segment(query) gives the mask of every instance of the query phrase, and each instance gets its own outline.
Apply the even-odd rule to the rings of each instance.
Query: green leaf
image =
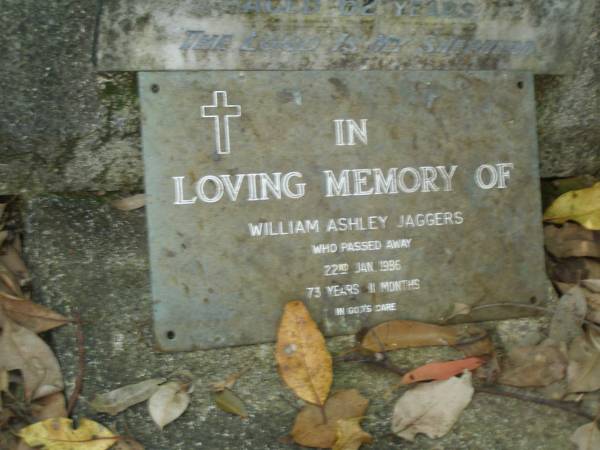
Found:
[[[232,391],[228,389],[223,390],[215,394],[215,402],[218,407],[224,411],[230,413],[240,416],[244,418],[248,417],[247,411],[245,406],[241,399]]]

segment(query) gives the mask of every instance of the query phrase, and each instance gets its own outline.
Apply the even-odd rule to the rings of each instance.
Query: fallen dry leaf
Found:
[[[116,415],[134,405],[149,399],[158,389],[159,385],[167,381],[162,378],[158,378],[144,381],[122,387],[112,391],[96,395],[90,403],[90,405],[94,410],[112,415]]]
[[[249,417],[245,406],[241,399],[232,391],[226,388],[225,390],[219,391],[214,394],[215,398],[215,402],[218,407],[222,410],[229,413],[241,416],[241,417],[245,418]]]
[[[371,443],[373,440],[372,436],[361,428],[360,423],[363,417],[355,417],[357,418],[343,419],[338,419],[336,426],[336,440],[332,450],[358,450],[363,443]]]
[[[9,382],[10,379],[9,376],[8,370],[2,369],[0,367],[0,393],[3,392],[8,392]]]
[[[576,221],[586,228],[592,230],[600,230],[600,181],[591,187],[568,192],[558,197],[544,213],[544,221],[561,224],[567,221]]]
[[[323,405],[327,398],[333,380],[332,359],[326,346],[325,339],[303,303],[299,301],[293,301],[286,304],[278,331],[275,354],[280,375],[288,386],[293,390],[298,397],[310,403]]]
[[[225,379],[212,384],[211,387],[214,392],[218,392],[222,391],[226,389],[230,389],[234,386],[238,379],[246,373],[248,369],[241,370],[243,371],[232,374]]]
[[[506,359],[502,365],[502,371],[499,375],[497,383],[520,387],[536,387],[549,385],[564,378],[566,372],[567,362],[565,352],[558,343],[555,345],[543,343],[536,346],[527,346],[512,349],[508,354]]]
[[[43,446],[44,450],[105,450],[111,447],[115,443],[118,438],[108,429],[102,425],[89,419],[80,419],[78,429],[73,429],[73,421],[66,418],[58,418],[54,419],[50,419],[30,425],[22,429],[18,434],[23,439],[27,445],[34,447]]]
[[[6,293],[14,295],[18,297],[23,297],[23,293],[21,289],[19,281],[15,274],[8,269],[1,261],[0,264],[0,280],[2,283]]]
[[[381,352],[404,348],[414,347],[456,345],[459,344],[461,340],[473,337],[459,332],[459,328],[452,326],[441,326],[415,321],[395,320],[382,323],[368,330],[361,340],[361,348],[375,352]]]
[[[544,226],[544,244],[549,253],[558,258],[579,257],[600,257],[600,232],[588,230],[575,223],[566,223],[562,226],[548,225]]]
[[[405,374],[400,382],[403,384],[411,384],[417,382],[435,380],[444,380],[459,374],[463,373],[464,370],[475,370],[486,362],[485,358],[473,357],[451,361],[430,363],[417,368]]]
[[[168,424],[174,421],[185,412],[190,402],[190,397],[188,391],[189,385],[176,382],[169,382],[160,386],[156,392],[149,398],[148,405],[150,414],[153,420],[161,430]]]
[[[392,432],[402,438],[413,441],[418,433],[422,433],[431,438],[438,438],[447,434],[458,419],[463,410],[467,407],[473,396],[474,390],[472,386],[471,375],[469,371],[465,371],[461,377],[453,377],[447,380],[421,384],[410,390],[400,397],[395,405],[392,420]]]
[[[570,345],[568,354],[569,362],[567,372],[568,392],[591,392],[600,389],[600,333],[591,329],[589,329],[586,335],[575,338]]]
[[[596,450],[600,449],[600,431],[596,422],[595,421],[577,428],[570,438],[570,441],[576,445],[578,450]]]
[[[7,370],[3,369],[0,366],[0,414],[2,411],[3,407],[2,396],[2,392],[8,392],[9,386],[9,374]],[[0,427],[2,423],[0,420]]]
[[[11,245],[5,245],[0,252],[0,262],[16,276],[19,280],[23,281],[29,279],[29,273],[27,268],[19,252]]]
[[[343,419],[349,419],[363,417],[370,401],[364,397],[356,389],[350,389],[337,392],[331,395],[324,406],[324,412],[327,422],[324,422],[324,417],[323,412],[320,407],[314,405],[308,404],[300,411],[295,420],[291,435],[294,441],[300,445],[308,447],[323,448],[331,448],[335,443],[337,438],[336,433],[338,420]]]
[[[582,284],[586,298],[588,307],[588,313],[586,317],[587,320],[600,324],[600,279],[585,279],[587,280],[582,280],[581,284]]]
[[[459,350],[467,357],[474,356],[495,356],[495,348],[492,340],[488,333],[486,335],[478,339],[472,341],[465,344],[461,344],[456,347]]]
[[[3,314],[0,309],[0,369],[20,371],[24,380],[25,396],[26,400],[33,400],[61,391],[64,387],[59,365],[53,352],[43,340],[33,332],[17,324]]]
[[[447,321],[458,316],[463,315],[469,315],[471,312],[471,306],[463,303],[454,303],[453,308],[449,315],[447,317],[443,317],[442,320]]]
[[[597,323],[600,325],[600,294],[589,290],[584,288],[584,293],[587,303],[587,309],[586,320]]]
[[[38,421],[42,421],[47,419],[56,418],[67,417],[67,412],[65,396],[63,392],[56,392],[56,393],[40,398],[33,403],[31,408],[33,417]]]
[[[600,261],[592,258],[567,258],[556,261],[549,261],[548,271],[550,278],[554,281],[558,281],[566,283],[579,283],[580,281],[592,278],[600,278]]]
[[[23,443],[25,447],[22,449],[19,444],[23,442],[22,440],[15,436],[14,436],[7,432],[0,432],[0,449],[4,450],[34,450],[30,447]],[[0,416],[2,413],[0,410]]]
[[[550,325],[548,337],[556,342],[563,342],[568,343],[574,338],[582,334],[582,325],[587,312],[587,302],[582,289],[576,285],[560,298],[555,310]]]
[[[138,194],[113,201],[111,204],[114,208],[124,211],[129,211],[137,209],[144,207],[146,202],[146,198],[145,194]]]
[[[600,279],[586,279],[581,281],[584,287],[595,293],[600,293]]]
[[[63,325],[70,322],[68,318],[41,305],[35,303],[27,299],[14,299],[0,294],[0,308],[4,308],[4,313],[11,319],[18,324],[36,333],[44,332]]]

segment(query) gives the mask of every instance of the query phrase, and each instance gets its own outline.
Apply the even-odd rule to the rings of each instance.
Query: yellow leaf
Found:
[[[361,417],[346,419],[339,419],[337,422],[336,437],[336,441],[331,450],[358,450],[363,443],[371,443],[373,439],[371,435],[363,430],[360,425]]]
[[[26,444],[32,447],[43,446],[43,450],[106,450],[115,444],[118,438],[108,429],[99,423],[86,419],[82,419],[78,428],[74,430],[72,420],[65,418],[55,418],[36,423],[24,428],[19,432],[19,436],[24,440]]]
[[[324,338],[302,301],[294,301],[286,304],[279,328],[276,349],[276,356],[280,375],[288,386],[302,399],[310,403],[321,405],[325,404],[332,382],[333,375],[332,366],[332,358],[326,347]]]
[[[544,213],[544,221],[561,224],[569,220],[578,222],[587,229],[594,230],[600,230],[600,181],[591,187],[583,189],[567,192],[556,199]]]

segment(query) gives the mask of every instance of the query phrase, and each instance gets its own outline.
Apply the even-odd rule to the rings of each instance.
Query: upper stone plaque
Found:
[[[326,335],[347,334],[391,318],[436,321],[448,316],[456,303],[469,304],[544,302],[545,283],[532,75],[528,74],[485,72],[466,74],[453,72],[145,72],[140,74],[143,138],[155,325],[159,345],[166,350],[185,350],[273,341],[283,305],[290,300],[303,299]],[[514,316],[527,311],[517,306],[476,310],[468,319],[488,319]]]
[[[575,70],[586,31],[591,25],[592,0],[201,0],[108,0],[103,2],[97,51],[98,69],[110,71],[195,70],[319,70],[340,69],[363,70],[435,69],[450,70],[521,70],[539,73],[565,73]]]

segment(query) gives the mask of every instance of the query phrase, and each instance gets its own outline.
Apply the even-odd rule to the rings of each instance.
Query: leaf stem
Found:
[[[540,306],[523,304],[513,303],[494,303],[490,304],[479,305],[475,306],[470,309],[469,314],[475,311],[489,308],[504,307],[512,307],[523,308],[527,309],[536,310],[548,313],[555,313],[552,309]],[[600,331],[600,325],[597,324],[584,318],[582,322],[595,329]],[[464,315],[462,314],[455,314],[445,319],[445,322],[459,315]]]
[[[481,386],[483,387],[475,387],[475,391],[478,393],[483,393],[491,395],[513,398],[520,400],[560,409],[586,418],[590,420],[594,420],[594,415],[589,414],[577,407],[573,406],[566,402],[536,397],[525,394],[515,392],[496,389],[489,387]]]

